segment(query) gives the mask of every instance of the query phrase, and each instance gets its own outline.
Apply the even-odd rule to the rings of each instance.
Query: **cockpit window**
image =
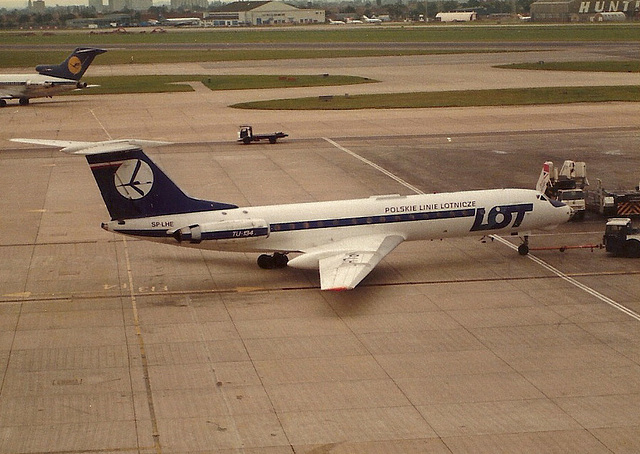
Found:
[[[557,201],[548,197],[543,194],[539,194],[536,196],[539,200],[547,202],[545,201],[547,201],[551,203],[555,206],[564,206],[565,204],[561,202],[557,202]]]
[[[566,204],[560,201],[555,200],[553,199],[549,199],[549,202],[555,207],[561,207],[566,206]]]

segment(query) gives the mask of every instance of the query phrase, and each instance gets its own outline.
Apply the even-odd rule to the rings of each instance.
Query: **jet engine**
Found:
[[[39,82],[35,82],[31,80],[27,80],[24,84],[28,87],[43,87],[48,88],[54,85],[54,83],[49,81]]]
[[[261,219],[247,219],[245,220],[232,220],[190,225],[176,230],[173,234],[174,238],[179,242],[183,242],[187,241],[193,244],[197,244],[204,240],[245,240],[253,238],[268,237],[270,232],[269,226],[265,220]]]

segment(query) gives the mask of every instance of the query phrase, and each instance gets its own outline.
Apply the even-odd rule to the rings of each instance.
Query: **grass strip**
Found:
[[[378,81],[372,79],[354,76],[335,75],[323,74],[320,75],[225,75],[206,77],[202,81],[206,86],[212,90],[256,89],[275,88],[304,87],[348,85],[377,82]]]
[[[37,32],[5,32],[0,34],[0,42],[7,44],[49,45],[66,44],[74,46],[78,43],[89,45],[119,44],[204,43],[298,43],[411,42],[503,42],[588,41],[599,42],[640,41],[640,23],[612,24],[534,24],[500,25],[470,24],[427,24],[420,26],[407,26],[395,24],[380,26],[325,28],[300,28],[292,27],[216,29],[189,29],[179,30],[165,27],[166,33],[150,33],[144,28],[132,28],[129,33],[92,33],[85,31]]]
[[[192,87],[184,82],[201,82],[212,90],[230,90],[322,86],[347,85],[376,82],[375,80],[354,76],[332,75],[214,75],[210,76],[196,75],[139,75],[137,76],[108,76],[87,78],[87,83],[99,85],[82,91],[73,91],[68,94],[88,94],[92,95],[105,94],[156,93],[193,91]]]
[[[430,55],[482,53],[494,53],[507,52],[485,49],[397,49],[346,49],[258,49],[224,50],[211,49],[195,50],[111,50],[97,57],[94,64],[99,65],[188,63],[201,62],[245,61],[297,59],[393,56]],[[54,64],[64,61],[72,49],[68,51],[0,51],[0,67],[11,68],[34,67],[39,64]]]
[[[345,96],[326,96],[251,102],[236,104],[230,107],[249,109],[276,110],[336,110],[369,109],[425,108],[444,107],[502,106],[576,103],[583,102],[604,102],[617,101],[640,102],[640,86],[633,86],[559,87],[516,89],[479,90],[382,94]]]
[[[603,72],[631,72],[633,73],[640,72],[640,61],[626,61],[590,61],[568,62],[547,62],[541,61],[537,63],[521,63],[494,66],[497,68],[512,69],[537,70],[568,71]]]

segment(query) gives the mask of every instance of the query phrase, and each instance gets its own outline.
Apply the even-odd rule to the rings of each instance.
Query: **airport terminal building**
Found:
[[[531,20],[537,22],[599,22],[629,20],[639,20],[640,0],[582,0],[554,1],[542,0],[531,3]]]
[[[325,23],[325,11],[313,9],[301,9],[283,2],[277,1],[239,1],[224,5],[212,11],[205,13],[204,17],[205,25],[214,26],[273,25],[271,24],[302,24]]]

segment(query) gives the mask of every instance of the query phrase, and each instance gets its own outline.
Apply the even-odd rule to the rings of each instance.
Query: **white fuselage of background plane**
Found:
[[[38,74],[5,74],[0,76],[0,93],[18,98],[29,98],[53,96],[63,92],[72,90],[78,88],[79,81],[74,80]]]
[[[369,235],[399,235],[406,241],[477,235],[481,236],[500,233],[528,232],[533,229],[553,227],[568,220],[571,214],[569,207],[553,205],[537,191],[524,189],[498,189],[403,196],[398,195],[376,196],[364,199],[251,207],[111,221],[103,224],[103,228],[109,231],[143,237],[148,240],[204,249],[251,252],[277,251],[284,252],[304,251],[318,246]]]

